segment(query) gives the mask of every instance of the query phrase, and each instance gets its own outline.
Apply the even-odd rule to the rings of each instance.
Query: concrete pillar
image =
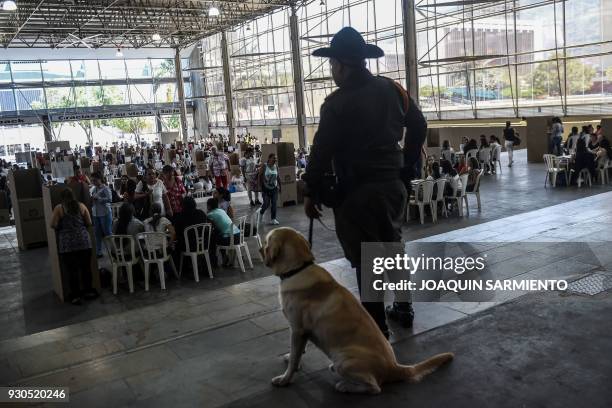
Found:
[[[48,115],[43,115],[42,118],[44,137],[45,142],[49,142],[53,141],[53,138],[50,119]]]
[[[177,86],[178,96],[179,102],[180,116],[181,130],[183,142],[186,144],[188,140],[189,133],[188,132],[187,115],[185,102],[185,98],[183,76],[181,64],[180,49],[177,47],[175,50],[175,67]]]
[[[229,132],[229,145],[235,146],[236,142],[235,127],[233,104],[233,96],[231,84],[231,75],[230,64],[229,49],[225,30],[222,33],[221,41],[222,61],[223,67],[224,89],[226,103],[227,117],[226,121]]]
[[[302,65],[300,41],[297,11],[296,5],[292,3],[291,7],[290,26],[290,34],[292,58],[295,99],[297,125],[298,129],[298,139],[300,148],[308,148],[308,143],[306,132],[306,117],[305,110],[304,87],[304,82]]]
[[[408,93],[413,100],[418,103],[419,90],[418,89],[418,67],[417,50],[416,29],[415,6],[414,0],[402,0],[403,20],[404,59],[406,76],[406,85]]]

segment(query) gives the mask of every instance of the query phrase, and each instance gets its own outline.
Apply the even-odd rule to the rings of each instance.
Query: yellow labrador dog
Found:
[[[266,264],[280,279],[280,300],[283,312],[290,324],[291,334],[291,347],[286,372],[272,379],[272,384],[276,386],[288,386],[298,366],[308,339],[324,352],[331,360],[330,370],[342,377],[335,387],[340,392],[380,394],[382,383],[401,381],[417,382],[443,364],[453,359],[453,353],[439,354],[415,365],[402,365],[397,362],[390,344],[378,328],[375,322],[353,295],[336,281],[325,269],[313,263],[314,259],[306,239],[292,228],[277,228],[267,234],[266,242],[261,251]]]

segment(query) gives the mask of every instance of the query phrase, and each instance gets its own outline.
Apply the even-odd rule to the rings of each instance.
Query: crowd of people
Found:
[[[80,184],[89,191],[91,199],[91,211],[76,198],[72,188],[64,190],[59,204],[53,210],[52,227],[58,231],[59,252],[62,261],[72,273],[69,281],[72,295],[70,302],[77,304],[97,296],[89,281],[82,278],[91,276],[90,266],[85,260],[84,252],[91,251],[92,243],[86,230],[91,226],[95,233],[95,249],[99,259],[105,256],[104,238],[113,235],[129,235],[135,238],[142,232],[163,232],[168,238],[168,246],[174,257],[179,257],[186,248],[184,232],[188,227],[209,222],[213,228],[209,244],[212,267],[229,264],[230,256],[222,251],[222,259],[216,259],[216,247],[229,245],[231,239],[239,240],[236,213],[232,205],[232,193],[246,190],[251,207],[258,207],[262,220],[265,213],[270,212],[270,224],[277,225],[277,204],[281,186],[276,156],[272,153],[263,159],[260,146],[248,146],[238,160],[239,171],[233,171],[229,158],[236,151],[224,143],[204,143],[185,146],[164,146],[158,145],[142,148],[131,146],[117,146],[111,151],[74,148],[69,154],[74,163],[82,163],[81,158],[90,158],[92,173],[75,164],[70,179],[57,180],[41,171],[44,183],[52,185],[61,181]],[[305,166],[304,151],[296,152],[296,167]],[[203,209],[199,209],[196,200],[204,196],[206,201]],[[6,189],[6,175],[0,177],[0,189]],[[11,165],[3,161],[2,168]],[[249,230],[258,227],[247,224]],[[176,153],[169,156],[167,150]]]
[[[591,177],[596,177],[598,169],[607,169],[612,158],[612,148],[610,142],[605,136],[601,124],[594,127],[591,124],[582,126],[580,130],[577,126],[573,126],[569,134],[563,142],[564,129],[562,120],[558,117],[552,119],[549,153],[557,156],[558,160],[568,161],[569,179],[568,184],[576,183],[581,171],[587,169]]]

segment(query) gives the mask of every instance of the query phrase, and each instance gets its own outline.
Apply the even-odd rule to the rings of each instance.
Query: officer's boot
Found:
[[[389,318],[393,320],[398,322],[402,327],[407,328],[411,328],[413,324],[414,316],[414,311],[410,302],[394,302],[392,306],[388,306],[386,309],[386,313]]]

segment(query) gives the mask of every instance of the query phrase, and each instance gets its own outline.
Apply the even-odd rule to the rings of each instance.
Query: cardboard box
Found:
[[[204,151],[200,150],[197,150],[196,149],[194,158],[195,157],[194,161],[197,162],[204,162],[205,160],[205,155]]]
[[[277,158],[279,167],[291,166],[295,166],[295,152],[293,143],[277,143]]]
[[[270,154],[275,154],[277,158],[277,165],[280,167],[295,166],[295,158],[294,147],[293,143],[282,142],[284,143],[265,144],[261,146],[261,150],[262,154],[261,159],[262,162],[266,162]]]
[[[229,156],[230,165],[239,165],[240,156],[238,153],[234,152],[235,153],[231,153]]]
[[[15,216],[19,249],[25,250],[32,245],[39,245],[47,243],[47,238],[44,211],[44,207],[42,197],[37,198],[21,199],[17,201]]]
[[[297,191],[296,168],[295,166],[287,166],[278,168],[279,176],[281,183],[281,189],[279,197],[279,202],[280,206],[290,205],[294,205],[298,203]]]
[[[51,173],[54,178],[63,178],[67,179],[74,176],[74,163],[67,161],[57,161],[51,163]]]
[[[46,142],[45,145],[46,151],[50,153],[52,152],[56,152],[58,147],[59,147],[60,151],[67,150],[65,151],[70,150],[70,142],[68,141],[54,141],[50,142]]]
[[[230,168],[230,174],[233,176],[240,176],[241,174],[241,170],[239,165],[231,165]]]

